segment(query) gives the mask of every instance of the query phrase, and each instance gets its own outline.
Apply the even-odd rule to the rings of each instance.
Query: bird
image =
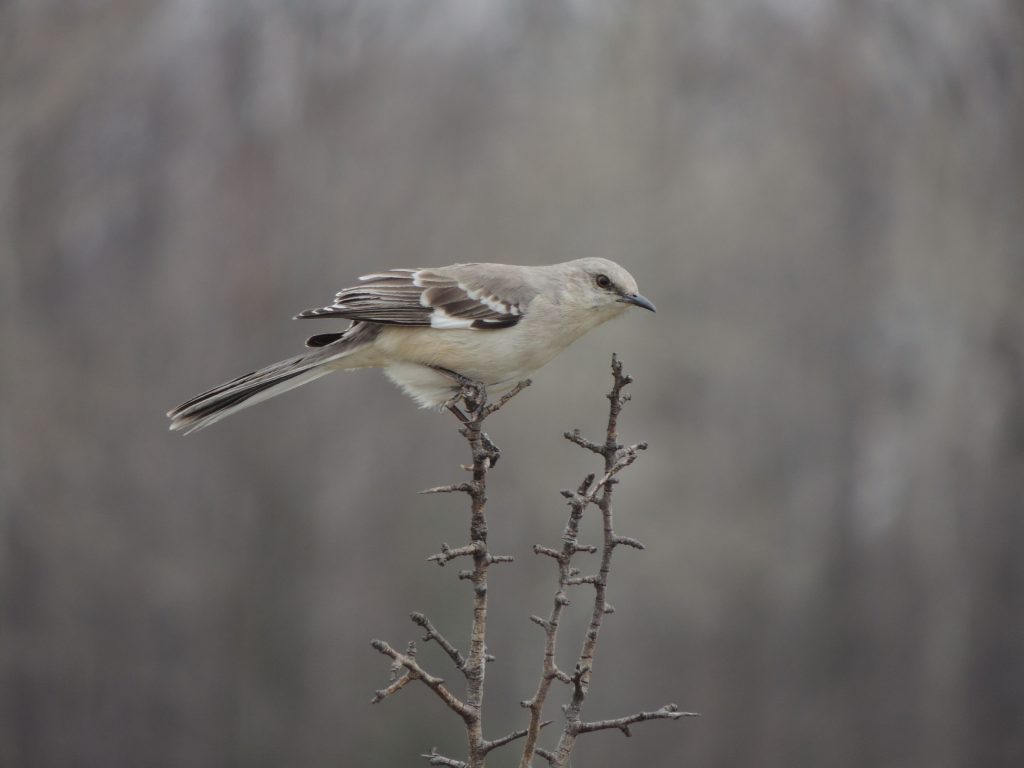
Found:
[[[483,385],[488,392],[501,392],[539,369],[585,333],[635,306],[654,312],[655,305],[639,293],[636,281],[625,269],[609,259],[590,257],[544,266],[525,266],[489,263],[461,263],[442,267],[389,269],[362,276],[358,285],[340,290],[331,304],[302,311],[294,319],[338,319],[350,321],[344,330],[315,334],[307,339],[305,353],[248,373],[197,395],[168,412],[171,429],[189,433],[210,426],[229,415],[338,370],[379,368],[421,407],[441,408],[452,403],[467,380]]]

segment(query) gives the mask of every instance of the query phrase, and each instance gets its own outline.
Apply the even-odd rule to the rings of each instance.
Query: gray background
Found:
[[[608,717],[674,700],[704,717],[583,738],[575,766],[1022,766],[1024,747],[1024,8],[1013,0],[384,1],[6,0],[0,10],[0,766],[413,766],[431,744],[460,755],[461,727],[425,690],[411,689],[374,708],[367,703],[388,672],[370,637],[401,645],[414,634],[407,612],[423,609],[453,636],[465,635],[467,592],[453,574],[422,562],[442,541],[461,542],[466,521],[460,499],[415,496],[416,489],[456,479],[465,450],[450,417],[416,410],[376,372],[335,375],[186,439],[167,433],[163,411],[197,391],[296,351],[312,326],[287,319],[374,268],[479,261],[545,263],[596,254],[626,264],[660,312],[632,314],[591,334],[537,376],[536,385],[489,425],[506,454],[491,482],[492,544],[520,559],[493,574],[488,735],[517,727],[540,665],[541,634],[526,618],[549,607],[553,570],[528,547],[557,541],[565,511],[557,489],[577,483],[591,459],[559,438],[570,427],[599,432],[610,351],[619,350],[637,381],[622,433],[653,446],[619,486],[620,531],[648,542],[649,552],[620,554],[587,717]],[[584,609],[576,604],[565,660],[577,645]],[[514,752],[499,752],[489,764],[511,765]],[[435,648],[422,656],[443,671]]]

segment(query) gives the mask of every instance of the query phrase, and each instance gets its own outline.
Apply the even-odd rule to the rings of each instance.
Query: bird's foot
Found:
[[[448,369],[438,366],[431,366],[434,370],[451,379],[458,385],[458,391],[453,397],[443,403],[443,407],[449,410],[464,423],[471,421],[479,416],[486,402],[486,387],[482,382],[476,381]],[[461,401],[465,404],[468,414],[459,409],[457,404]]]

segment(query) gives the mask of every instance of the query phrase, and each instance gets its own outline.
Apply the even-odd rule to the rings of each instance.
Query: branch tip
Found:
[[[542,618],[536,615],[531,615],[528,619],[546,631],[550,628],[551,625],[549,621]]]
[[[585,576],[579,576],[567,578],[564,583],[569,586],[577,586],[585,584],[589,584],[596,585],[600,583],[600,577],[597,575],[589,575]]]
[[[512,399],[526,388],[532,385],[532,379],[525,379],[518,382],[513,388],[503,395],[496,403],[483,407],[480,416],[481,421],[506,405]]]
[[[641,712],[623,717],[591,722],[579,722],[575,724],[574,729],[578,734],[610,729],[619,729],[627,736],[631,735],[629,726],[636,723],[657,719],[670,719],[675,720],[685,717],[694,717],[700,715],[696,713],[679,711],[677,704],[668,704],[657,710],[650,712]]]
[[[427,562],[436,562],[439,566],[443,566],[449,561],[459,557],[463,557],[474,556],[481,553],[485,545],[478,541],[473,543],[459,547],[453,548],[449,546],[446,542],[442,544],[440,552],[433,554],[427,558]]]
[[[428,488],[417,492],[422,495],[449,493],[456,493],[460,492],[472,495],[476,490],[474,484],[468,482],[464,482]]]
[[[411,620],[426,631],[422,641],[427,642],[432,640],[438,644],[450,658],[457,669],[465,673],[466,671],[466,660],[458,649],[444,637],[423,613],[415,612],[410,615]]]
[[[550,557],[558,561],[562,561],[562,554],[555,549],[536,544],[533,544],[533,553]]]
[[[468,768],[468,764],[464,762],[452,759],[444,756],[437,752],[436,747],[433,747],[430,753],[422,754],[421,757],[426,758],[431,766],[445,766],[448,768]]]
[[[646,549],[645,545],[635,538],[622,536],[615,536],[612,541],[613,545],[625,545],[640,550]]]
[[[563,437],[573,443],[585,449],[597,454],[602,454],[604,451],[604,446],[589,440],[583,437],[580,430],[577,428],[570,432],[564,432]]]

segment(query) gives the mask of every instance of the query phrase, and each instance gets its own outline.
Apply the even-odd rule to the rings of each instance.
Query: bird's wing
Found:
[[[320,318],[331,317],[393,325],[426,326],[441,329],[466,329],[485,330],[507,328],[519,322],[536,291],[516,279],[515,268],[502,265],[464,264],[434,269],[393,269],[360,277],[362,284],[339,291],[332,305],[302,311],[296,318]]]

